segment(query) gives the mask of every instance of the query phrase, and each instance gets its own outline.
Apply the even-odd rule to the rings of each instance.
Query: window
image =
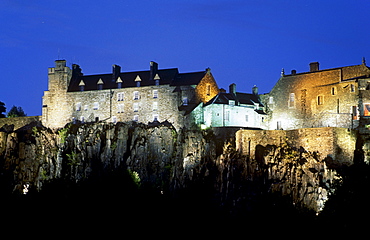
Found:
[[[138,112],[139,110],[139,104],[138,103],[134,103],[133,106],[134,112]]]
[[[350,84],[350,92],[355,92],[355,85],[354,84]]]
[[[159,116],[160,115],[156,114],[154,115],[153,116],[153,121],[158,121],[159,117]]]
[[[140,81],[136,81],[136,87],[140,87],[140,83],[142,83]]]
[[[138,100],[140,98],[139,91],[134,91],[134,100]]]
[[[93,110],[94,108],[94,110],[98,110],[99,108],[99,103],[98,102],[94,102]]]
[[[158,109],[158,102],[153,102],[152,110],[155,111],[159,110]]]
[[[134,121],[138,122],[137,121],[139,120],[139,116],[138,115],[134,115],[133,120]]]
[[[228,121],[230,120],[230,111],[227,110],[225,113],[225,120]]]
[[[358,118],[357,114],[358,116],[357,106],[352,106],[352,118],[353,120],[357,120]]]
[[[331,95],[336,95],[337,93],[336,87],[332,87],[331,90]]]
[[[117,123],[117,117],[115,116],[112,117],[112,122],[115,123]]]
[[[289,101],[288,104],[290,108],[293,108],[295,105],[295,94],[294,93],[290,93],[289,97]]]
[[[124,111],[124,104],[118,104],[117,111],[117,113],[123,113]]]
[[[267,103],[272,104],[274,103],[274,101],[273,97],[269,97],[269,102]]]
[[[324,101],[324,97],[322,96],[318,96],[317,99],[317,104],[319,105],[323,105]]]
[[[229,105],[230,105],[234,106],[235,104],[235,100],[229,100]]]
[[[117,88],[120,89],[122,88],[122,83],[120,82],[117,83]]]
[[[206,87],[206,92],[207,96],[210,96],[211,89],[211,85],[209,84],[207,84]]]
[[[248,122],[248,117],[250,116],[246,115],[245,116],[245,121]]]
[[[364,106],[364,116],[370,116],[370,103],[365,103]]]
[[[124,99],[124,93],[123,92],[121,93],[117,93],[117,101],[123,101]]]
[[[189,98],[185,97],[183,99],[183,105],[186,106],[188,105],[188,99]]]
[[[79,102],[80,103],[76,103],[76,111],[81,111],[81,103]]]
[[[158,98],[158,90],[153,90],[153,98]]]
[[[83,124],[84,122],[85,121],[83,116],[82,117],[81,115],[80,120]]]
[[[87,111],[88,109],[88,105],[84,105],[84,110]]]

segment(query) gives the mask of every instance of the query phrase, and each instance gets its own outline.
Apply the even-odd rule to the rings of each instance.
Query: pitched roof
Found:
[[[118,74],[116,78],[114,78],[112,73],[108,74],[84,75],[73,75],[68,88],[68,92],[80,91],[80,86],[81,80],[84,84],[84,91],[97,90],[97,84],[103,82],[103,89],[116,89],[119,81],[116,80],[121,78],[121,88],[136,87],[136,81],[140,80],[140,86],[146,86],[155,85],[155,81],[150,79],[150,71],[145,71],[122,72]],[[187,85],[197,85],[205,75],[204,71],[200,72],[180,73],[177,68],[173,68],[169,69],[161,69],[156,71],[154,79],[157,80],[159,77],[159,84],[162,85],[180,86]]]
[[[204,105],[206,106],[212,104],[229,104],[229,100],[233,100],[238,104],[254,105],[256,102],[259,106],[263,106],[263,105],[258,96],[254,94],[236,92],[236,95],[232,93],[227,93],[221,92]]]

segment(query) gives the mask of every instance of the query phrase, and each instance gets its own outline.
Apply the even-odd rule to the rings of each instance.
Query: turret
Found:
[[[68,86],[71,78],[72,76],[72,71],[70,68],[66,66],[66,60],[56,60],[55,63],[55,67],[51,68],[48,69],[48,90],[52,92],[55,91],[67,91]]]

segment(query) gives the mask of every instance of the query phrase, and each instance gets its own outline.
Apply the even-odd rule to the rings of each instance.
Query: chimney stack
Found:
[[[154,78],[158,70],[158,64],[156,62],[152,61],[150,63],[150,80],[154,80]]]
[[[291,75],[296,75],[296,70],[294,69],[292,70],[291,71]]]
[[[237,84],[233,83],[229,85],[229,93],[236,94],[236,85]]]
[[[252,89],[252,93],[257,96],[258,96],[258,88],[255,84],[254,87]]]
[[[320,71],[319,70],[319,62],[312,62],[309,64],[310,68],[310,72]]]
[[[112,67],[112,82],[115,82],[119,76],[121,71],[121,67],[119,65],[113,64]]]

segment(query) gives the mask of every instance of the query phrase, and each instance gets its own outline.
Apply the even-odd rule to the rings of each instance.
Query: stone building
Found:
[[[66,66],[66,60],[57,60],[54,67],[48,69],[48,90],[44,92],[42,114],[42,121],[45,126],[53,128],[63,128],[67,123],[76,121],[89,122],[106,121],[104,122],[133,121],[146,123],[156,121],[162,122],[167,121],[171,123],[178,129],[184,126],[191,125],[193,121],[191,111],[201,103],[206,103],[220,92],[209,68],[205,71],[185,73],[179,73],[178,68],[164,69],[158,69],[158,64],[150,61],[150,70],[130,72],[121,72],[120,66],[114,64],[112,73],[104,74],[84,75],[79,65],[73,64],[72,69]]]
[[[252,90],[253,94],[237,92],[236,89],[236,84],[232,83],[229,87],[229,92],[222,91],[208,102],[204,104],[201,103],[193,112],[197,114],[198,118],[196,118],[197,122],[207,127],[232,127],[255,128],[264,129],[264,120],[266,115],[264,111],[264,106],[261,101],[258,94],[258,89],[255,85]]]
[[[318,62],[310,63],[310,72],[297,73],[294,69],[290,74],[285,74],[283,70],[280,78],[269,94],[263,96],[268,115],[268,129],[294,129],[312,127],[333,127],[356,128],[360,126],[365,126],[370,118],[370,97],[369,93],[370,85],[370,70],[363,59],[363,64],[350,66],[320,70]]]

